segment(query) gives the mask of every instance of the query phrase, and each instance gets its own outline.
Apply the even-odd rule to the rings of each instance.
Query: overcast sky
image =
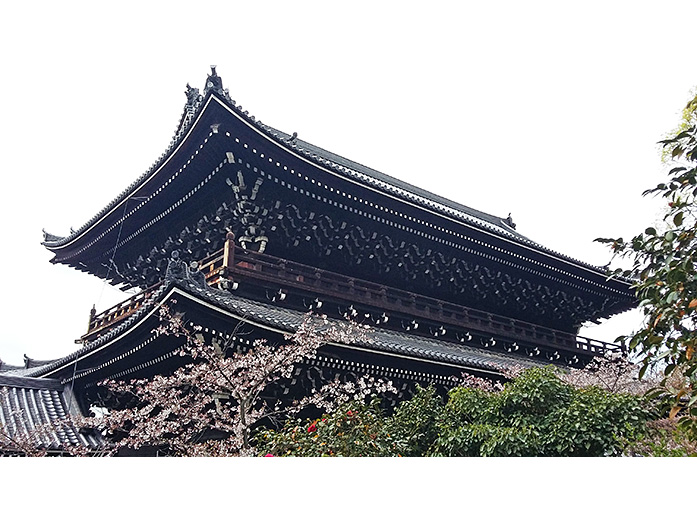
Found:
[[[41,246],[42,228],[61,236],[82,225],[147,169],[167,147],[183,109],[185,83],[201,88],[213,63],[233,98],[261,121],[344,156],[477,209],[505,217],[510,212],[521,233],[546,246],[583,261],[603,265],[610,259],[606,248],[592,242],[598,236],[632,236],[659,218],[658,202],[641,197],[641,191],[658,183],[663,173],[656,142],[675,126],[697,76],[693,61],[696,2],[505,2],[347,3],[344,9],[327,2],[253,2],[156,3],[122,1],[109,8],[104,2],[23,2],[1,8],[2,189],[0,196],[3,289],[0,359],[20,365],[23,354],[42,359],[60,357],[78,348],[72,341],[84,333],[92,303],[101,311],[124,298],[98,279],[48,262],[52,255]],[[637,325],[637,314],[583,332],[608,341]]]

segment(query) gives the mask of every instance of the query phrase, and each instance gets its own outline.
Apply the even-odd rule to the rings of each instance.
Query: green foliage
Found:
[[[568,403],[573,391],[572,387],[559,379],[553,367],[531,368],[524,372],[501,392],[501,403],[500,414],[510,420],[512,426],[523,426],[538,422],[548,413]]]
[[[697,442],[691,436],[691,431],[679,426],[676,419],[668,419],[665,418],[648,423],[646,434],[632,443],[627,450],[627,455],[643,456],[666,457],[697,457]]]
[[[642,435],[649,413],[640,398],[625,394],[614,394],[597,388],[577,389],[561,381],[552,368],[533,368],[524,372],[500,392],[489,392],[458,388],[452,390],[439,431],[439,435],[432,449],[433,455],[456,456],[600,456],[621,454],[627,441]]]
[[[289,420],[280,431],[261,429],[255,438],[262,455],[269,454],[277,456],[424,456],[436,436],[436,424],[443,408],[442,401],[433,387],[424,388],[418,387],[413,399],[401,403],[389,417],[380,408],[380,401],[375,398],[369,403],[353,402],[341,406],[338,410],[314,420]]]
[[[588,456],[621,455],[627,442],[643,436],[648,416],[647,408],[637,397],[626,394],[613,394],[596,387],[586,389],[575,390],[567,405],[558,411],[558,417],[553,420],[545,437],[545,447],[549,455],[570,456]]]
[[[387,432],[392,435],[398,443],[395,448],[403,456],[419,456],[426,455],[430,446],[437,436],[437,423],[443,414],[443,403],[433,387],[422,388],[417,385],[417,391],[413,398],[400,404],[395,410],[394,414],[386,420]]]
[[[612,393],[595,387],[579,389],[563,382],[552,367],[528,369],[498,392],[462,387],[450,390],[447,403],[443,405],[433,388],[419,389],[413,398],[397,407],[391,416],[384,414],[376,400],[368,404],[352,403],[331,414],[316,420],[291,421],[280,431],[266,430],[257,434],[257,444],[263,454],[303,456],[601,456],[622,454],[627,444],[643,437],[651,412],[644,400],[638,396]]]
[[[697,124],[697,113],[694,109],[694,99],[697,99],[697,86],[691,90],[690,98],[692,100],[686,105],[682,111],[680,121],[676,128],[666,135],[666,139],[670,139],[679,135],[684,131],[688,131],[691,126]],[[662,160],[667,163],[672,159],[672,147],[664,147],[662,153]]]
[[[452,425],[469,425],[486,424],[491,422],[495,419],[498,408],[492,398],[498,397],[486,391],[479,389],[463,387],[457,387],[449,391],[449,399],[444,410],[442,423]]]
[[[431,452],[432,456],[453,456],[464,457],[491,456],[498,457],[509,456],[524,457],[540,455],[539,450],[539,434],[534,427],[510,427],[485,424],[470,424],[461,426],[443,426]]]
[[[270,454],[274,456],[357,456],[368,457],[397,455],[397,441],[387,430],[384,414],[380,408],[378,399],[373,399],[370,403],[352,402],[344,405],[334,412],[314,420],[289,420],[281,431],[262,430],[256,435],[255,440],[261,455]]]
[[[694,391],[697,378],[697,358],[695,354],[697,346],[697,95],[686,106],[681,127],[671,136],[661,141],[666,161],[669,165],[668,182],[658,184],[655,188],[645,191],[644,195],[657,195],[668,201],[662,228],[649,227],[630,241],[622,239],[597,239],[610,245],[615,254],[632,260],[632,268],[627,270],[618,269],[612,274],[632,278],[636,281],[635,288],[645,319],[643,327],[628,338],[629,346],[643,361],[641,376],[651,365],[662,369],[666,378],[654,395],[670,398],[667,413],[670,417],[682,412],[681,423],[697,436],[697,396]]]

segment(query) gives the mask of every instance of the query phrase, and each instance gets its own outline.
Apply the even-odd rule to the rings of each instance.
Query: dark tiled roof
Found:
[[[45,232],[43,245],[50,249],[57,248],[70,242],[79,236],[135,192],[160,167],[182,142],[209,101],[216,100],[234,111],[237,116],[271,140],[293,151],[319,166],[373,187],[380,191],[417,204],[422,207],[450,217],[496,236],[578,267],[599,274],[606,274],[605,269],[562,254],[535,242],[517,232],[509,219],[504,219],[457,203],[311,144],[267,125],[249,114],[229,96],[227,89],[223,89],[220,78],[214,70],[208,78],[206,87],[200,96],[197,89],[185,106],[179,125],[167,149],[153,165],[95,216],[76,231],[65,237],[54,236]],[[628,279],[617,277],[622,283],[632,283]]]
[[[197,101],[186,105],[177,130],[169,145],[156,162],[99,212],[83,225],[66,237],[59,236],[43,231],[44,237],[43,246],[55,247],[65,244],[79,236],[128,197],[146,180],[156,171],[181,142],[195,121],[198,113],[204,109],[209,95],[217,95],[216,99],[236,110],[236,114],[274,141],[287,148],[291,148],[312,162],[334,170],[339,173],[399,197],[414,201],[438,211],[448,213],[461,220],[504,236],[530,241],[515,231],[504,219],[477,210],[452,201],[353,161],[299,139],[293,139],[287,134],[263,123],[251,116],[232,100],[226,90],[205,89],[203,96],[199,96]],[[191,117],[184,118],[189,112]]]
[[[82,433],[69,422],[70,418],[65,390],[58,380],[42,378],[30,378],[1,374],[0,379],[0,450],[13,451],[12,444],[7,438],[27,439],[32,438],[36,446],[49,451],[59,451],[70,445],[78,445],[91,449],[101,448],[101,441],[97,436],[87,433]]]
[[[414,358],[474,369],[498,372],[503,368],[514,366],[530,367],[537,364],[528,359],[512,355],[505,355],[474,347],[377,328],[372,328],[367,334],[366,340],[356,344],[354,348],[361,348],[401,357]],[[189,281],[178,287],[212,304],[216,305],[246,320],[291,333],[299,327],[306,315],[302,312],[283,308],[270,304],[265,304],[239,297],[229,292],[219,290]],[[336,324],[346,323],[339,320],[328,320]]]
[[[480,228],[484,228],[502,235],[533,243],[515,230],[507,220],[469,207],[440,196],[339,155],[297,138],[293,138],[288,134],[268,126],[261,124],[262,128],[286,146],[292,148],[315,162],[349,175],[353,178],[367,183],[383,191],[387,191],[397,196],[420,203],[437,211],[449,213],[456,217]]]
[[[12,371],[18,371],[25,368],[26,367],[22,366],[8,364],[0,360],[0,374]]]
[[[305,313],[240,297],[233,293],[212,288],[205,284],[200,273],[192,275],[184,262],[176,262],[181,265],[178,271],[167,270],[167,276],[164,283],[141,308],[107,333],[84,345],[81,349],[41,367],[12,371],[6,374],[30,377],[46,376],[52,371],[71,362],[76,358],[95,350],[127,330],[147,314],[174,289],[178,289],[183,293],[200,299],[209,305],[221,308],[233,315],[239,320],[255,323],[265,327],[286,332],[294,332],[303,321]],[[527,367],[539,364],[521,356],[501,354],[474,347],[376,328],[370,331],[366,341],[358,344],[354,348],[374,351],[399,357],[413,358],[466,368],[497,372],[503,367],[509,367],[514,365]],[[330,320],[340,324],[342,320]]]
[[[25,364],[25,368],[29,368],[40,367],[54,362],[57,359],[45,360],[40,360],[31,358],[26,355],[24,357]]]
[[[177,147],[196,120],[196,116],[202,111],[209,96],[215,95],[218,100],[234,109],[236,114],[268,137],[286,147],[293,149],[313,162],[394,195],[411,200],[441,212],[445,212],[478,227],[483,228],[503,236],[520,240],[529,245],[541,247],[515,231],[507,220],[477,210],[452,201],[343,157],[302,140],[297,139],[262,122],[251,116],[231,99],[226,89],[222,89],[222,82],[219,87],[204,89],[203,95],[199,95],[195,101],[190,100],[186,105],[175,134],[168,147],[155,163],[90,220],[68,236],[63,237],[44,232],[44,245],[48,247],[56,247],[64,244],[79,236],[105,215],[133,193],[142,183],[150,177]]]
[[[64,357],[53,360],[42,366],[27,368],[22,368],[12,371],[8,371],[7,374],[31,377],[40,377],[53,370],[69,363],[73,361],[77,358],[94,350],[124,332],[141,318],[151,311],[158,299],[162,297],[164,293],[172,287],[174,281],[170,280],[158,288],[143,305],[127,318],[105,333],[76,351]]]

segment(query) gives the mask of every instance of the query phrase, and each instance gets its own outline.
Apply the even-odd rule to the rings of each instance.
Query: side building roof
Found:
[[[102,447],[101,438],[96,434],[81,431],[71,422],[70,407],[72,394],[56,379],[26,377],[0,373],[0,453],[24,453],[25,446],[48,452],[60,452],[71,446],[78,446],[88,450],[96,450]]]

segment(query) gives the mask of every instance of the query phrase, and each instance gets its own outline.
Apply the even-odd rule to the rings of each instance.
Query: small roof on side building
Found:
[[[65,451],[69,446],[76,446],[88,451],[96,450],[102,447],[102,441],[97,435],[80,431],[71,421],[71,391],[67,389],[56,379],[24,377],[2,373],[0,377],[0,454],[26,454],[33,450],[41,452],[58,453]]]

